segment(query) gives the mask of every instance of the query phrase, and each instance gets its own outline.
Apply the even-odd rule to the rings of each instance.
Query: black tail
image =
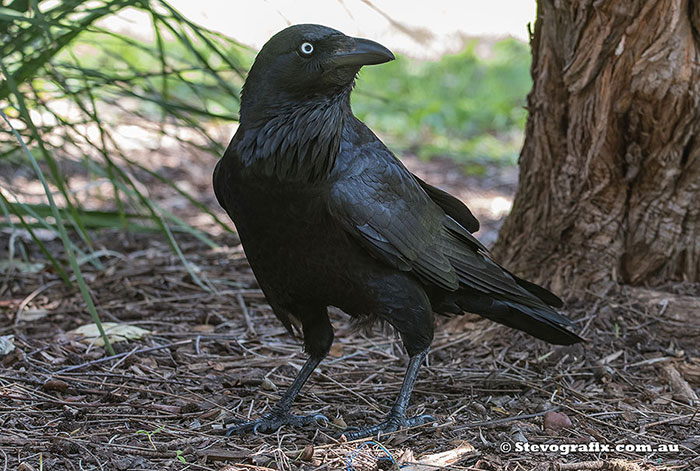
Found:
[[[548,306],[536,307],[528,306],[508,300],[502,300],[471,290],[461,290],[456,293],[457,297],[454,301],[462,310],[476,314],[502,324],[525,332],[538,338],[554,344],[567,345],[583,341],[581,337],[567,329],[572,323],[568,318],[556,312]],[[538,287],[541,291],[550,293],[543,288]]]
[[[503,304],[509,313],[504,317],[499,313],[504,309],[500,308],[498,312],[480,314],[502,324],[524,331],[538,338],[554,344],[565,345],[570,345],[584,340],[581,337],[567,329],[566,326],[571,326],[572,322],[567,318],[551,310],[530,307],[505,301],[495,301],[496,304]]]
[[[563,305],[563,301],[557,296],[548,290],[536,284],[518,277],[510,272],[505,270],[516,282],[519,285],[537,297],[545,303],[556,308],[561,308]]]

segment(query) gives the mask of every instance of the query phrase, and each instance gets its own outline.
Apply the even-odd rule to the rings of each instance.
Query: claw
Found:
[[[350,441],[372,436],[379,436],[391,433],[406,427],[413,427],[436,421],[433,416],[425,414],[420,416],[405,418],[392,416],[388,416],[384,421],[374,426],[361,428],[355,427],[348,427],[340,434]]]
[[[316,425],[325,427],[329,426],[330,422],[328,418],[322,414],[317,414],[313,416],[313,420],[316,422]]]
[[[233,425],[227,428],[225,436],[230,436],[235,433],[242,433],[249,429],[253,426],[254,422],[249,422],[241,424]]]
[[[324,415],[319,414],[304,416],[295,416],[286,411],[274,411],[256,420],[232,426],[227,429],[226,436],[230,436],[235,433],[244,433],[250,431],[254,434],[263,433],[270,433],[274,432],[284,425],[301,426],[315,422],[317,426],[327,426],[330,422]]]
[[[415,426],[422,425],[433,422],[436,422],[436,420],[433,416],[428,414],[424,414],[416,417],[409,418],[405,421],[410,425],[407,426]]]

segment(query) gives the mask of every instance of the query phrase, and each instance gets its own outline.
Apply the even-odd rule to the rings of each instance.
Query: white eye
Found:
[[[314,50],[314,46],[310,43],[309,42],[305,42],[301,44],[299,49],[302,54],[306,56],[308,56],[312,54]]]

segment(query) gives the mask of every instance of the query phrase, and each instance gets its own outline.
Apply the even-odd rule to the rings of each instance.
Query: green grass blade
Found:
[[[115,355],[115,351],[111,345],[105,332],[93,301],[86,284],[74,253],[60,213],[54,201],[50,189],[41,169],[33,155],[7,117],[1,109],[0,114],[5,122],[12,130],[23,149],[43,187],[55,220],[72,270],[82,296],[103,340],[110,355]]]
[[[45,160],[48,165],[54,183],[64,198],[72,216],[68,220],[73,225],[77,232],[89,247],[91,245],[89,236],[77,216],[77,211],[64,183],[63,178],[60,173],[58,164],[51,154],[46,148],[38,130],[34,124],[29,112],[26,106],[23,94],[18,90],[15,78],[9,74],[3,62],[2,58],[0,58],[0,69],[6,77],[5,83],[7,84],[17,101],[20,115],[29,129]]]
[[[19,220],[23,228],[28,232],[30,236],[44,256],[47,258],[59,276],[67,286],[71,287],[73,286],[69,276],[64,269],[61,263],[53,256],[44,243],[36,235],[31,225],[26,222],[22,214],[13,213]],[[0,190],[0,203],[6,216],[11,212],[9,208],[11,204],[6,198],[4,194]],[[8,216],[8,223],[13,225]]]

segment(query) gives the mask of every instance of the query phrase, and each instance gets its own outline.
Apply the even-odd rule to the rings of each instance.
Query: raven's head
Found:
[[[244,86],[241,108],[242,120],[247,112],[259,114],[262,110],[327,97],[332,97],[352,88],[356,74],[363,65],[379,64],[393,60],[394,56],[391,51],[376,42],[365,39],[349,37],[338,31],[321,25],[303,24],[289,27],[274,35],[263,47],[257,56]]]

